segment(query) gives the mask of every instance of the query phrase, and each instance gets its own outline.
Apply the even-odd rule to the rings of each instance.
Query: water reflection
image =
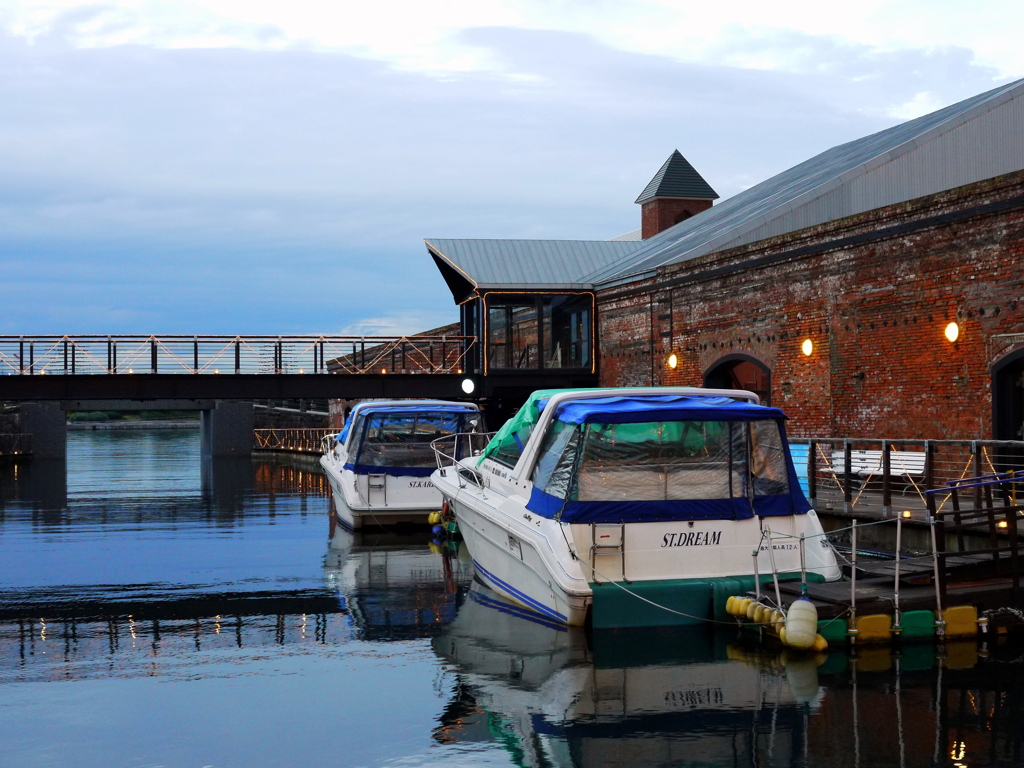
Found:
[[[456,620],[432,642],[436,654],[451,665],[457,681],[433,738],[440,744],[500,743],[514,764],[532,766],[655,766],[678,765],[741,766],[806,765],[835,767],[1018,764],[1023,741],[1017,724],[1024,702],[1021,658],[1008,646],[979,657],[975,642],[908,648],[897,654],[888,649],[865,649],[854,659],[840,653],[813,657],[746,647],[728,633],[678,630],[636,634],[598,633],[589,638],[582,630],[547,624],[475,582]]]
[[[336,515],[332,514],[329,545],[325,561],[326,584],[336,590],[349,614],[360,639],[376,641],[433,637],[455,618],[469,584],[472,572],[469,557],[461,548],[432,546],[429,532],[350,531],[339,523]]]
[[[683,631],[593,634],[546,623],[471,581],[472,572],[464,550],[433,547],[425,534],[342,530],[331,517],[325,478],[309,462],[276,460],[200,462],[197,435],[115,437],[89,433],[86,455],[69,452],[68,467],[29,462],[0,468],[0,761],[14,765],[292,765],[328,732],[338,765],[666,766],[670,765],[850,767],[1022,765],[1024,664],[1018,648],[1000,641],[919,646],[801,657],[745,646],[730,632]]]

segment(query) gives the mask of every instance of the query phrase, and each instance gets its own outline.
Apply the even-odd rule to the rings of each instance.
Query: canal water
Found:
[[[840,767],[1024,765],[1024,652],[1003,642],[911,646],[896,654],[883,648],[809,658],[753,648],[729,630],[588,634],[543,623],[473,581],[465,553],[434,545],[421,532],[351,534],[332,525],[327,484],[314,464],[279,458],[202,462],[196,431],[70,432],[67,464],[32,461],[0,465],[0,766],[218,766],[787,766]]]

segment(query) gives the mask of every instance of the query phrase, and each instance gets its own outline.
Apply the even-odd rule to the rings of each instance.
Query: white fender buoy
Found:
[[[786,678],[793,696],[799,703],[812,703],[816,698],[819,692],[819,681],[816,662],[805,654],[798,654],[795,658],[784,654],[782,658],[785,669]]]
[[[790,605],[786,618],[785,629],[785,644],[791,647],[801,649],[808,649],[813,646],[817,635],[817,610],[811,601],[806,596],[802,596]]]

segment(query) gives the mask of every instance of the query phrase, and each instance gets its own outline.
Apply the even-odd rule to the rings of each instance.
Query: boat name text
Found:
[[[433,487],[433,483],[429,480],[410,480],[408,487],[413,488],[420,488]]]
[[[719,545],[721,541],[721,531],[691,531],[689,532],[664,534],[662,547],[704,546],[705,545]]]

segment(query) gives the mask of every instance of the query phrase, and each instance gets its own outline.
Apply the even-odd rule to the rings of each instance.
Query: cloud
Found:
[[[80,49],[57,37],[0,36],[0,292],[0,333],[298,333],[357,327],[371,318],[407,332],[456,320],[457,312],[421,241],[425,237],[608,238],[636,228],[640,215],[632,201],[671,151],[678,147],[724,198],[831,146],[894,124],[893,110],[925,93],[944,105],[991,87],[995,70],[974,65],[963,49],[883,53],[830,38],[761,35],[764,51],[802,47],[800,72],[693,63],[610,48],[589,35],[491,26],[452,32],[456,45],[483,51],[497,69],[436,76],[361,56],[313,50],[181,49],[134,45]],[[114,22],[83,10],[74,25]]]

